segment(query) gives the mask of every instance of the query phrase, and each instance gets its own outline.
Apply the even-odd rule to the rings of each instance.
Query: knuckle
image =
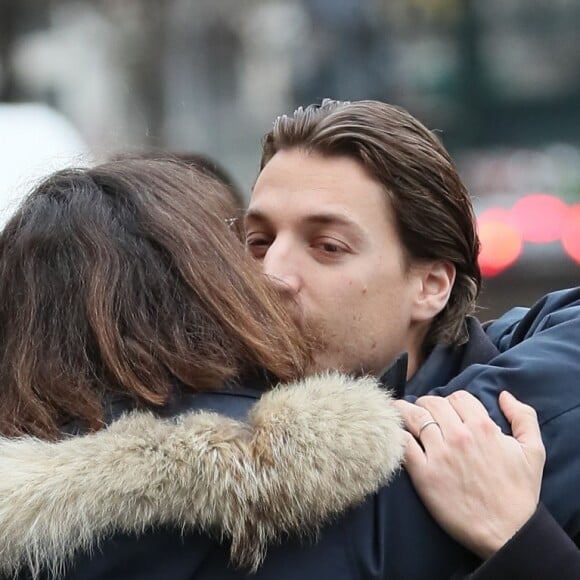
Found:
[[[455,400],[460,400],[468,398],[471,396],[467,391],[463,390],[459,390],[454,392],[449,395],[449,398]]]
[[[486,436],[495,436],[498,432],[497,426],[492,420],[487,417],[479,417],[475,420],[474,425],[475,429],[481,433]]]
[[[417,405],[424,408],[428,408],[433,406],[437,404],[438,397],[430,395],[425,395],[423,396],[418,398],[416,402]]]
[[[545,461],[547,454],[546,455],[546,450],[544,446],[541,442],[538,442],[533,448],[532,450],[538,459]]]
[[[538,416],[536,410],[532,407],[528,405],[524,404],[524,411],[529,417],[535,421],[537,421]]]
[[[464,450],[468,449],[471,445],[472,441],[472,436],[469,430],[462,428],[456,428],[445,434],[445,438],[449,446],[459,450]]]
[[[423,409],[421,413],[418,413],[416,417],[417,421],[417,427],[419,427],[425,423],[434,419],[433,418],[432,416],[428,411]]]
[[[522,414],[534,419],[537,419],[537,413],[534,407],[531,406],[518,400],[517,401],[519,407],[518,411]]]
[[[404,406],[399,406],[399,410],[407,428],[412,431],[417,432],[425,422],[432,420],[432,417],[428,410],[416,404],[409,404]]]

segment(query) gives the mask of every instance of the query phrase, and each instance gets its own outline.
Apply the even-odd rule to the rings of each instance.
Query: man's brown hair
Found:
[[[477,260],[479,245],[472,205],[467,191],[449,155],[437,137],[409,113],[400,108],[376,101],[342,102],[325,99],[321,104],[297,109],[292,116],[277,117],[272,130],[264,137],[261,168],[280,150],[296,148],[324,155],[346,155],[358,161],[372,177],[382,184],[394,213],[397,230],[406,253],[408,265],[420,260],[443,260],[452,263],[456,269],[456,279],[447,305],[433,322],[425,346],[430,348],[435,342],[460,343],[466,341],[465,317],[473,311],[481,283],[481,276]]]
[[[310,359],[298,330],[232,230],[225,225],[217,189],[226,187],[204,172],[167,161],[125,159],[88,169],[60,171],[49,177],[30,194],[0,234],[0,432],[5,435],[32,434],[45,438],[56,438],[63,423],[74,419],[94,430],[103,426],[104,401],[110,396],[129,396],[140,406],[164,405],[177,385],[197,391],[215,389],[232,376],[263,367],[284,381],[302,375]]]

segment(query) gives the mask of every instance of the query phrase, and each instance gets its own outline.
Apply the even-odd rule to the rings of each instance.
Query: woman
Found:
[[[0,330],[2,384],[0,426],[5,436],[33,434],[39,439],[0,440],[0,572],[38,577],[54,572],[65,578],[241,578],[252,568],[256,578],[399,577],[401,554],[381,544],[387,531],[396,533],[401,516],[416,520],[433,545],[421,545],[422,555],[429,549],[441,566],[431,576],[447,579],[457,566],[474,560],[436,529],[403,477],[344,515],[337,515],[386,483],[401,458],[403,436],[387,395],[366,378],[357,381],[354,389],[344,377],[319,377],[262,395],[277,379],[290,380],[308,370],[309,358],[297,328],[274,305],[276,299],[262,282],[224,221],[228,216],[215,204],[217,182],[173,162],[124,160],[88,170],[58,173],[39,186],[0,236]],[[450,533],[477,553],[476,541],[466,536],[465,518],[449,522],[450,493],[434,496],[422,482],[438,474],[436,465],[421,466],[421,449],[409,441],[408,467],[425,501]],[[436,420],[412,419],[417,409],[399,402],[410,429],[429,454],[433,444],[441,446],[451,427],[432,399],[420,402]],[[536,505],[543,460],[540,453],[530,477],[531,505]],[[514,401],[507,405],[501,404],[512,424],[530,410]],[[316,543],[295,540],[318,529],[334,514],[333,524],[325,527]],[[94,434],[53,445],[47,441],[89,431]],[[191,410],[202,411],[173,423],[160,420]],[[272,548],[261,568],[265,546],[285,537],[284,545]],[[134,408],[150,412],[124,417],[120,415]],[[446,481],[462,482],[456,474]]]
[[[229,562],[256,567],[266,546],[283,532],[311,534],[327,517],[359,501],[390,478],[403,456],[403,431],[388,395],[368,379],[353,381],[337,376],[316,377],[261,396],[278,382],[299,379],[309,369],[310,358],[302,336],[244,252],[219,203],[223,185],[200,171],[169,161],[125,159],[84,170],[61,171],[46,179],[25,201],[0,235],[0,430],[3,435],[0,470],[1,511],[16,510],[1,531],[0,572],[23,577],[110,578],[237,578],[245,574]],[[111,526],[112,512],[123,519]],[[159,420],[183,415],[178,422]],[[65,439],[58,447],[49,442]]]

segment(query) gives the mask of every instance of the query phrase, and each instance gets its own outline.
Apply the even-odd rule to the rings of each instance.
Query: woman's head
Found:
[[[126,159],[88,169],[61,171],[49,177],[31,193],[0,235],[0,379],[2,398],[0,405],[0,431],[6,434],[31,433],[45,437],[57,436],[59,424],[71,418],[83,419],[91,429],[100,427],[103,395],[109,392],[126,393],[144,404],[162,405],[177,382],[198,390],[213,389],[234,375],[262,365],[283,380],[302,374],[308,361],[297,330],[261,277],[234,234],[225,224],[218,200],[222,185],[210,176],[174,162]]]

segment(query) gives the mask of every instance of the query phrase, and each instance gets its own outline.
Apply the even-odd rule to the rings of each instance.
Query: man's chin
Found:
[[[319,320],[304,316],[303,311],[297,311],[295,320],[302,332],[305,338],[311,346],[313,354],[313,372],[337,371],[351,373],[352,369],[348,361],[346,361],[341,348],[336,348],[337,337],[333,333],[328,331],[327,326]]]

